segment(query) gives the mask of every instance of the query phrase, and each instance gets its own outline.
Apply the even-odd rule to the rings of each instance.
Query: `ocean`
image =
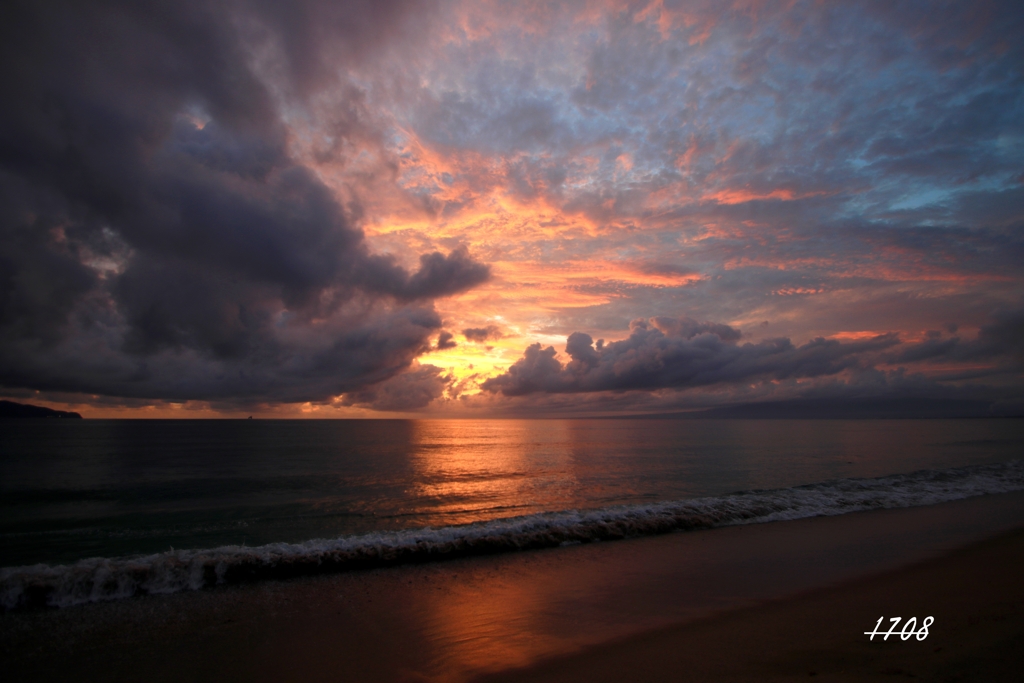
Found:
[[[0,605],[7,609],[32,604],[60,606],[201,588],[218,584],[587,542],[675,531],[926,504],[1024,488],[1024,419],[923,420],[316,420],[22,420],[0,422]]]

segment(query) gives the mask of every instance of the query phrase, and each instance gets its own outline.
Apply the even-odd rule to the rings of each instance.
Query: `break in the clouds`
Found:
[[[304,2],[278,7],[258,2],[8,3],[3,11],[0,131],[0,384],[6,391],[61,396],[255,404],[317,403],[386,410],[649,411],[816,395],[921,396],[1024,403],[1020,326],[1024,293],[1024,10],[1014,2],[854,2],[611,0],[603,2]]]

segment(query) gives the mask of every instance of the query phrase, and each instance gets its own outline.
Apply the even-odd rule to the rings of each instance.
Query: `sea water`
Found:
[[[198,588],[218,583],[600,540],[680,530],[935,503],[975,495],[1024,489],[1024,420],[395,420],[279,421],[5,420],[0,425],[0,603],[7,608],[33,603],[60,605]]]

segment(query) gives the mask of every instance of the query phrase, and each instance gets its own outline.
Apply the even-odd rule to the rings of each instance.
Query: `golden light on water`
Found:
[[[421,500],[447,524],[459,524],[530,513],[542,509],[551,509],[572,504],[579,484],[574,472],[572,448],[573,434],[568,422],[560,421],[538,424],[520,420],[418,420],[413,423],[410,462],[416,473],[415,482],[408,494]]]

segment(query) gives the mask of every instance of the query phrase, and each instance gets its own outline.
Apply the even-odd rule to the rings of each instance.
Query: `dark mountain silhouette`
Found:
[[[27,404],[22,404],[4,400],[0,400],[0,418],[61,418],[82,419],[82,416],[77,412],[53,410],[49,408]]]
[[[738,405],[711,409],[700,413],[701,417],[770,419],[775,418],[829,419],[876,419],[992,417],[991,403],[987,401],[914,398],[901,399],[802,399]]]
[[[679,413],[668,413],[623,417],[693,419],[717,418],[722,419],[887,419],[1010,417],[1017,416],[1017,412],[1001,412],[994,409],[990,401],[949,399],[905,398],[879,398],[849,399],[834,398],[830,399],[800,399],[733,405]]]

